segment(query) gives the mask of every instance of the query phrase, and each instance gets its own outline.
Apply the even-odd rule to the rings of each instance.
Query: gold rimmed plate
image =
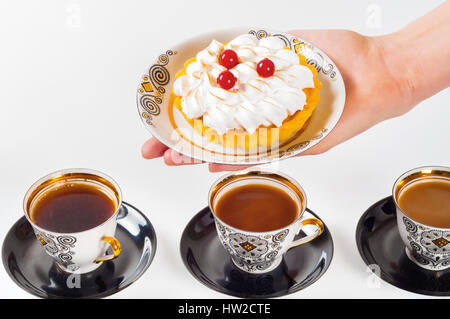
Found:
[[[285,33],[273,30],[249,27],[222,30],[200,35],[178,44],[163,52],[152,61],[152,65],[147,69],[140,79],[137,90],[137,103],[139,114],[145,126],[155,138],[169,147],[182,154],[198,160],[212,163],[249,165],[266,163],[291,157],[303,152],[321,141],[335,126],[343,112],[345,101],[345,85],[339,70],[331,59],[321,50],[312,44],[298,37]],[[318,72],[317,76],[322,85],[320,92],[320,101],[306,125],[289,139],[274,147],[265,148],[257,147],[246,149],[239,147],[226,147],[220,144],[212,142],[197,132],[186,120],[179,110],[173,106],[172,86],[174,82],[176,73],[184,68],[184,63],[206,47],[213,39],[223,42],[227,42],[239,35],[247,33],[253,34],[259,39],[269,36],[276,36],[283,40],[287,47],[297,53],[305,56],[307,63],[314,66]]]

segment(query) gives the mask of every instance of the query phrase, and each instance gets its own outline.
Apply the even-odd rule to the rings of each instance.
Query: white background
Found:
[[[179,241],[184,227],[192,217],[207,204],[207,193],[212,182],[221,175],[209,173],[205,165],[178,167],[166,167],[161,159],[145,160],[140,155],[140,146],[150,136],[139,118],[135,103],[137,86],[140,76],[159,54],[179,41],[206,31],[237,26],[255,25],[280,30],[319,28],[351,29],[367,35],[377,35],[395,31],[438,5],[442,1],[323,1],[290,0],[260,1],[229,0],[225,1],[61,1],[11,1],[0,1],[0,243],[14,222],[22,216],[22,199],[28,187],[41,176],[61,168],[82,167],[98,169],[112,176],[121,186],[125,199],[145,212],[155,227],[158,239],[156,257],[146,273],[135,283],[111,298],[222,298],[227,296],[208,289],[191,276],[182,263],[179,252]],[[307,192],[309,207],[321,217],[331,230],[335,246],[334,260],[326,274],[312,286],[285,298],[415,298],[423,296],[403,291],[384,282],[374,286],[370,274],[358,253],[355,241],[355,229],[359,218],[370,205],[390,194],[393,183],[400,174],[414,167],[433,164],[449,166],[450,162],[449,131],[449,89],[423,102],[405,116],[383,122],[364,133],[322,155],[285,160],[279,164],[279,169],[298,180]],[[28,298],[33,297],[14,284],[2,267],[0,271],[0,298]]]

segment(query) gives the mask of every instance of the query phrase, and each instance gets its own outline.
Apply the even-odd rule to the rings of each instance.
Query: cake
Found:
[[[239,147],[250,149],[259,146],[269,147],[273,144],[288,140],[301,130],[312,114],[319,101],[318,93],[321,87],[315,68],[307,63],[305,57],[288,48],[283,40],[273,35],[259,39],[254,34],[243,34],[226,43],[214,40],[194,57],[185,62],[184,68],[177,73],[173,88],[173,105],[180,111],[191,126],[210,141],[229,147]]]

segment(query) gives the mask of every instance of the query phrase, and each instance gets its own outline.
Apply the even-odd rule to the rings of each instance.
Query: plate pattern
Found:
[[[144,109],[141,115],[145,120],[148,125],[153,126],[152,117],[160,115],[160,105],[163,101],[166,88],[170,81],[170,74],[166,67],[169,62],[170,57],[178,52],[169,50],[162,54],[158,58],[157,63],[153,64],[149,69],[147,73],[143,75],[138,92],[139,105]]]

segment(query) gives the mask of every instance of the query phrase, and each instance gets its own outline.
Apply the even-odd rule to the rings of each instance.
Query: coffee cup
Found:
[[[93,271],[105,261],[117,258],[122,250],[119,241],[114,237],[117,224],[117,216],[121,208],[122,198],[120,188],[114,180],[105,174],[91,169],[66,169],[49,174],[41,178],[30,187],[25,196],[23,204],[25,216],[31,225],[37,238],[47,254],[53,258],[60,269],[69,273],[85,273]]]
[[[256,274],[269,272],[277,267],[281,262],[284,254],[290,249],[304,244],[318,237],[322,232],[324,228],[322,221],[316,218],[304,218],[307,202],[305,192],[295,180],[283,174],[276,172],[253,170],[249,170],[225,175],[216,181],[212,186],[209,193],[209,206],[214,216],[218,237],[224,248],[228,251],[235,266],[248,273]],[[307,235],[297,239],[295,238],[303,230]],[[291,217],[286,218],[287,211],[292,211]]]
[[[450,267],[450,168],[439,166],[427,166],[413,169],[406,172],[397,179],[393,187],[393,198],[396,206],[397,218],[397,224],[401,238],[405,246],[406,255],[412,262],[425,269],[435,271],[443,270]]]

